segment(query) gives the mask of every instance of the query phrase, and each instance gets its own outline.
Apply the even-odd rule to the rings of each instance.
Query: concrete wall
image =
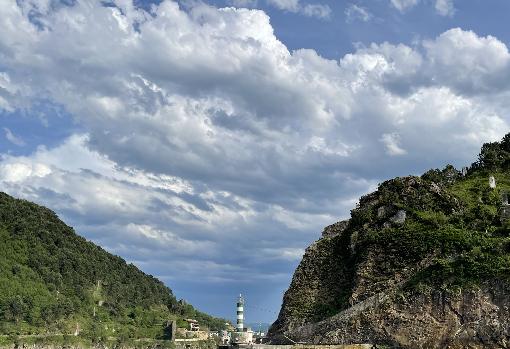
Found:
[[[356,344],[334,345],[317,345],[309,344],[311,345],[306,344],[286,345],[275,345],[257,344],[251,345],[246,348],[261,349],[369,349],[373,348],[372,344]]]

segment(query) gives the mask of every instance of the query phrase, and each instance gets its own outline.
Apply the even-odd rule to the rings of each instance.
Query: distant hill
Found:
[[[245,326],[250,328],[254,331],[260,331],[266,333],[267,333],[268,330],[271,324],[262,322],[263,323],[246,323]]]
[[[362,197],[348,220],[339,222],[325,228],[321,238],[307,249],[283,298],[283,304],[277,320],[268,331],[273,343],[299,342],[329,344],[344,343],[373,343],[378,347],[409,348],[509,348],[510,331],[510,133],[499,142],[484,144],[476,162],[460,171],[449,165],[442,170],[431,170],[420,176],[401,177],[382,182],[376,191]]]
[[[224,329],[225,320],[216,318],[195,310],[191,305],[177,301],[170,289],[157,279],[144,273],[131,264],[77,235],[72,228],[63,223],[53,211],[25,200],[19,200],[0,192],[0,335],[74,334],[76,330],[81,337],[97,340],[104,338],[143,338],[164,339],[168,337],[166,326],[168,321],[194,317],[204,326],[213,329]]]

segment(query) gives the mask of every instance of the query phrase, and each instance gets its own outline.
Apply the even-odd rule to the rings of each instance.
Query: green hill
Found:
[[[4,193],[0,193],[0,335],[44,337],[52,334],[63,335],[74,334],[78,328],[79,337],[99,341],[107,339],[135,339],[139,338],[162,339],[168,338],[167,322],[184,318],[195,318],[204,326],[213,329],[223,328],[225,321],[200,312],[184,302],[178,302],[170,289],[157,279],[144,273],[118,256],[113,255],[76,234],[73,229],[62,222],[55,213],[48,209],[27,201],[15,199]]]

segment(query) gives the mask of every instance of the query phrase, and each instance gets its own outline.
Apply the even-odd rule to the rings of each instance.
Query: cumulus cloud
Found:
[[[332,12],[330,7],[328,5],[320,4],[301,4],[300,0],[266,0],[268,4],[269,4],[281,10],[287,11],[295,13],[300,13],[306,16],[311,17],[315,17],[321,19],[326,19],[330,17]]]
[[[501,40],[456,28],[412,46],[385,43],[366,45],[336,60],[322,58],[315,50],[303,49],[291,51],[276,37],[268,16],[261,10],[228,8],[219,9],[196,2],[184,11],[176,2],[167,0],[147,12],[124,0],[106,8],[97,2],[55,7],[21,1],[8,0],[0,9],[0,51],[3,72],[0,76],[0,105],[6,112],[21,109],[42,98],[62,107],[82,129],[55,147],[41,147],[28,156],[3,155],[0,162],[0,184],[3,191],[42,203],[56,210],[88,238],[170,280],[193,279],[200,264],[208,267],[208,278],[219,281],[242,279],[280,280],[283,289],[302,249],[317,236],[322,227],[348,215],[360,195],[372,189],[387,177],[417,173],[449,161],[462,166],[473,159],[482,142],[498,139],[508,130],[509,67],[507,46]],[[165,263],[189,266],[170,276],[164,268]],[[38,10],[37,20],[26,12]],[[185,264],[192,257],[197,259],[196,265]],[[238,253],[230,253],[233,245]]]
[[[482,91],[495,91],[508,88],[508,77],[510,70],[510,56],[507,46],[502,42],[493,36],[481,37],[471,31],[465,31],[459,28],[454,28],[440,35],[437,39],[425,41],[424,46],[428,58],[433,67],[431,71],[436,79],[440,79],[442,83],[450,85],[462,92],[476,93]]]
[[[338,185],[339,179],[348,180],[354,172],[372,180],[373,167],[392,160],[385,157],[379,140],[398,132],[401,144],[389,154],[397,154],[402,147],[408,152],[440,154],[446,138],[478,134],[457,153],[468,159],[467,149],[476,149],[480,140],[499,137],[506,124],[501,103],[490,103],[469,93],[496,88],[505,90],[508,53],[504,44],[492,37],[479,37],[474,33],[453,29],[432,40],[425,41],[421,50],[402,45],[381,44],[359,49],[337,61],[324,59],[311,50],[298,50],[292,53],[275,37],[268,18],[262,11],[241,9],[217,9],[200,4],[185,12],[168,0],[155,9],[153,14],[122,3],[123,8],[77,5],[54,10],[45,15],[44,22],[52,30],[40,31],[16,4],[2,9],[22,30],[4,26],[2,41],[9,43],[17,36],[23,35],[12,49],[19,50],[17,55],[5,55],[11,81],[17,83],[32,81],[26,97],[44,95],[63,105],[89,133],[86,144],[120,165],[205,183],[215,190],[224,190],[246,198],[298,210],[324,209],[324,200],[344,195],[346,188]],[[424,144],[407,144],[419,124],[435,125],[430,141]],[[475,118],[489,121],[482,131],[472,123]],[[400,166],[429,166],[409,163]],[[29,57],[39,57],[37,64]]]
[[[361,6],[359,6],[355,4],[349,4],[345,10],[346,20],[348,22],[352,22],[358,20],[362,20],[360,21],[366,22],[370,21],[373,17],[373,15],[365,8]]]

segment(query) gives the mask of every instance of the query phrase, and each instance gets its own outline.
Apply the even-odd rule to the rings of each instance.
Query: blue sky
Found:
[[[283,295],[306,247],[319,238],[322,228],[348,216],[360,196],[375,189],[380,182],[391,177],[415,174],[451,163],[460,168],[474,161],[482,142],[496,140],[508,132],[510,83],[509,27],[505,17],[510,11],[509,1],[401,0],[257,0],[166,1],[154,3],[114,0],[110,2],[41,0],[5,0],[0,8],[0,190],[51,207],[80,234],[163,280],[177,294],[206,312],[233,319],[235,296],[242,292],[247,296],[247,322],[272,322],[276,317]]]

